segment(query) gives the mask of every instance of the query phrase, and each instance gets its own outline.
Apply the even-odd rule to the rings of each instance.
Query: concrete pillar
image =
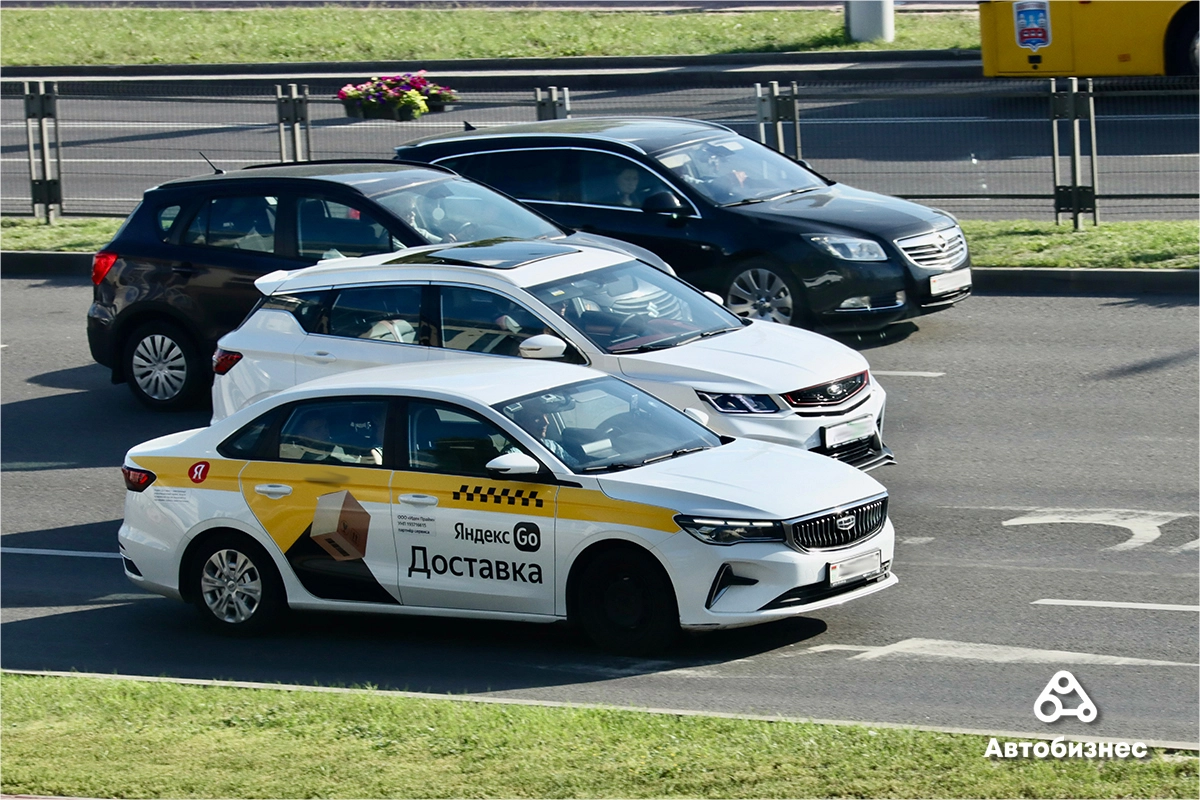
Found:
[[[881,40],[887,42],[894,42],[894,7],[893,0],[848,0],[843,3],[846,35],[851,41],[864,42]]]

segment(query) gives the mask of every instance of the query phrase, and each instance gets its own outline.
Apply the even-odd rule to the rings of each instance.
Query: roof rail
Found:
[[[344,159],[324,159],[299,162],[276,162],[248,165],[241,169],[247,170],[285,166],[355,164],[394,165],[406,165],[430,169],[448,174],[457,175],[454,171],[448,168],[418,161],[395,159],[379,159],[348,158]]]

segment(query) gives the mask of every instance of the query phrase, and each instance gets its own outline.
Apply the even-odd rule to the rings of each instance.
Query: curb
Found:
[[[972,267],[973,291],[978,294],[1057,295],[1069,296],[1087,295],[1163,294],[1195,297],[1200,296],[1200,270],[1174,269],[1093,269],[982,267]],[[38,251],[2,251],[0,255],[0,278],[38,278],[50,276],[89,277],[92,263],[92,253]]]

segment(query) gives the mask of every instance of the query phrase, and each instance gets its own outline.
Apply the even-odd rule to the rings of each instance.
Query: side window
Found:
[[[387,229],[367,213],[344,204],[321,198],[298,198],[297,211],[297,234],[298,250],[301,257],[317,260],[391,252],[399,248]]]
[[[156,217],[160,238],[165,242],[168,238],[169,233],[181,210],[181,206],[177,205],[171,205],[158,210]]]
[[[579,153],[580,183],[580,201],[588,204],[641,209],[647,197],[654,194],[672,190],[665,182],[648,170],[624,158],[599,152],[584,151]]]
[[[293,408],[280,429],[277,458],[286,461],[377,466],[384,464],[384,434],[388,403],[383,400],[335,400],[324,402],[304,403]]]
[[[487,183],[520,200],[535,200],[569,202],[578,199],[578,191],[568,166],[575,151],[564,149],[547,149],[491,152],[487,172]]]
[[[285,295],[275,295],[264,298],[258,307],[262,309],[287,311],[295,317],[303,329],[309,333],[325,333],[327,326],[323,312],[329,292],[324,291]]]
[[[410,344],[417,343],[422,292],[421,285],[352,288],[340,291],[330,308],[328,333],[337,336]]]
[[[449,349],[518,357],[520,343],[531,336],[554,332],[529,310],[508,298],[489,291],[457,286],[442,286],[441,293],[442,347]]]
[[[190,224],[184,238],[184,244],[204,245],[269,253],[274,253],[276,214],[279,202],[275,196],[250,196],[216,197],[205,203]]]
[[[253,459],[257,457],[265,435],[269,430],[277,415],[275,409],[245,426],[217,447],[218,452],[223,456],[230,459]]]
[[[498,455],[521,449],[496,426],[466,411],[426,401],[413,400],[408,403],[408,465],[411,470],[481,476],[487,475],[486,464]]]
[[[455,156],[444,159],[439,159],[436,163],[440,166],[449,168],[462,175],[477,181],[490,185],[488,165],[491,154],[486,153],[473,155]]]

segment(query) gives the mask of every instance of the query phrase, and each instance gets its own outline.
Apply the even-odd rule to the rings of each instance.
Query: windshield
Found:
[[[808,191],[826,186],[824,181],[795,162],[763,145],[740,136],[731,136],[687,145],[658,155],[658,161],[706,198],[718,205],[763,201],[791,193]]]
[[[444,178],[376,195],[372,198],[399,218],[429,243],[462,242],[501,237],[524,239],[552,238],[562,236],[562,230],[523,206],[485,187],[461,178]]]
[[[677,279],[638,261],[631,262],[558,280],[531,288],[530,292],[600,349],[613,354],[641,352],[675,346],[701,338],[741,329],[741,320],[699,292]]]
[[[721,442],[718,436],[680,412],[639,389],[612,377],[604,377],[497,404],[494,408],[539,441],[576,473],[605,472],[630,468],[719,446]]]

